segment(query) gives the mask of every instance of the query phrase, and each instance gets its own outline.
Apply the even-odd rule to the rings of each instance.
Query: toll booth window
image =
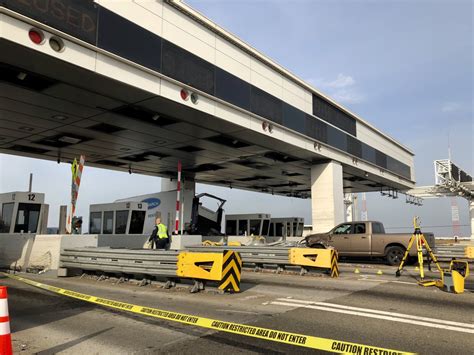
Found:
[[[237,221],[235,220],[230,220],[226,221],[226,235],[237,235]]]
[[[269,236],[271,237],[274,236],[274,223],[271,223],[269,229],[268,237]]]
[[[282,223],[276,223],[275,226],[275,236],[277,236],[281,237],[285,235],[284,231],[285,227],[286,226]]]
[[[298,227],[297,234],[295,236],[301,237],[303,234],[304,227],[304,223],[298,223]]]
[[[144,223],[145,219],[146,212],[144,211],[132,211],[131,218],[129,233],[130,234],[143,234]]]
[[[350,234],[351,230],[351,224],[344,224],[339,226],[334,230],[333,234]]]
[[[112,234],[113,232],[113,211],[106,211],[105,213],[104,211],[103,230],[102,234]]]
[[[9,233],[10,231],[10,225],[11,227],[13,213],[14,203],[4,203],[2,207],[2,214],[0,217],[0,233]]]
[[[23,232],[28,233],[28,232],[32,233],[36,233],[38,225],[41,206],[40,204],[34,204],[20,203],[18,209],[18,210],[14,232],[17,233]]]
[[[366,228],[365,223],[356,223],[358,224],[354,224],[354,234],[365,234],[366,230]]]
[[[101,232],[102,217],[102,213],[100,212],[91,212],[90,215],[89,230],[89,234],[100,234]]]
[[[123,210],[121,211],[116,211],[115,230],[115,234],[125,234],[127,226],[128,216],[129,211],[127,210]]]
[[[293,230],[292,236],[297,236],[298,234],[298,224],[297,222],[293,222],[292,225],[292,232]]]
[[[260,231],[261,221],[262,220],[257,219],[253,219],[249,221],[249,231],[250,235],[261,235]]]
[[[239,220],[238,223],[238,235],[247,235],[248,233],[248,220]]]
[[[261,235],[264,236],[268,235],[269,231],[270,224],[270,220],[269,219],[265,219],[264,221],[263,219],[262,231]]]

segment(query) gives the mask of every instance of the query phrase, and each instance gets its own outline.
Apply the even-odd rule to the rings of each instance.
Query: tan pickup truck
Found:
[[[310,235],[305,238],[308,247],[319,248],[333,247],[338,250],[339,256],[356,257],[384,257],[389,265],[398,265],[402,259],[408,245],[411,234],[405,233],[386,233],[382,223],[374,221],[359,221],[340,224],[327,233],[314,234]],[[435,239],[433,233],[423,233],[426,239],[432,249],[435,245]],[[416,256],[416,247],[412,247],[410,251],[410,256]]]

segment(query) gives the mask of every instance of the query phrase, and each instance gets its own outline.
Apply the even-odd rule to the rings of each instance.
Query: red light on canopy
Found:
[[[38,45],[42,43],[44,38],[42,32],[36,29],[30,29],[28,34],[30,39],[33,43],[38,44]]]
[[[183,89],[180,91],[180,95],[183,100],[188,100],[189,96],[189,94],[187,90]]]

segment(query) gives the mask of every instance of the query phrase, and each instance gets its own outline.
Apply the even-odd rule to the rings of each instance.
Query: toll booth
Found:
[[[18,233],[46,234],[49,209],[49,205],[44,203],[45,193],[25,192],[16,191],[7,193],[0,194],[0,233],[5,233],[9,234]]]
[[[90,205],[89,222],[89,234],[143,234],[147,208],[149,204],[141,202],[113,202],[115,203],[97,204]]]
[[[225,231],[227,236],[248,236],[252,235],[257,236],[268,236],[269,230],[271,215],[269,214],[254,213],[256,214],[236,214],[226,215],[225,221],[226,225]]]
[[[289,237],[302,237],[304,228],[304,218],[298,217],[283,217],[279,218],[271,218],[269,232],[268,237],[282,237],[284,238]]]

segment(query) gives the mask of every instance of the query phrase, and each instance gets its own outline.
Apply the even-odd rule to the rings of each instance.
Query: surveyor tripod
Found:
[[[433,253],[420,228],[419,223],[419,217],[415,216],[413,220],[414,232],[411,237],[409,241],[407,249],[401,262],[396,272],[396,277],[399,277],[409,255],[410,250],[415,243],[416,246],[421,282],[424,278],[423,259],[423,246],[427,251],[429,256],[436,264],[439,271],[442,272],[442,270],[435,255]]]

